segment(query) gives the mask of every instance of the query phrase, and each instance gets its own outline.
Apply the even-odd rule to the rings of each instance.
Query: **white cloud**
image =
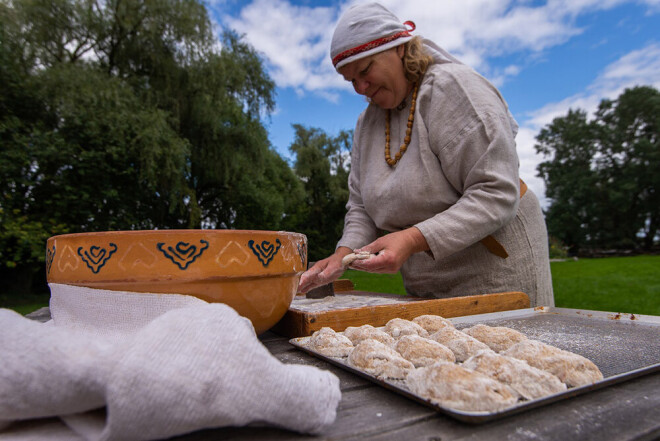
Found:
[[[283,0],[256,0],[243,8],[237,17],[223,16],[223,23],[241,34],[245,34],[247,41],[259,52],[265,56],[270,74],[279,87],[291,87],[300,92],[305,91],[325,92],[344,88],[343,81],[335,72],[329,59],[330,34],[336,20],[337,10],[332,8],[295,6]]]
[[[660,89],[660,43],[652,43],[641,49],[634,51],[622,57],[614,63],[608,66],[605,70],[597,79],[593,88],[598,92],[618,93],[629,87],[640,84],[651,85]]]
[[[647,13],[647,14],[651,15],[649,14],[660,12],[660,0],[642,0],[641,3],[646,5],[649,9]]]
[[[506,71],[492,69],[488,61],[494,57],[520,52],[535,54],[566,41],[583,31],[575,24],[576,16],[597,10],[609,9],[628,0],[549,0],[544,4],[536,5],[529,1],[501,0],[410,0],[403,2],[396,0],[381,0],[382,4],[390,9],[403,21],[411,19],[418,25],[415,33],[431,39],[499,84],[516,75],[518,66]],[[348,86],[334,71],[329,59],[329,46],[334,26],[341,13],[350,5],[361,1],[341,1],[330,7],[295,6],[284,0],[255,0],[242,7],[237,16],[223,15],[222,23],[246,35],[247,40],[267,59],[269,71],[279,87],[292,87],[302,93],[323,91],[331,98],[336,98],[332,91],[348,90]],[[638,0],[652,9],[660,8],[660,0]],[[221,8],[223,1],[215,0],[216,10]]]

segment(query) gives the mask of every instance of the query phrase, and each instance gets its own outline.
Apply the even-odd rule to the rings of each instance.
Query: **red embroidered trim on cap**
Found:
[[[408,25],[412,28],[387,37],[380,38],[356,47],[352,48],[340,53],[332,59],[333,65],[336,66],[341,61],[352,56],[372,49],[388,43],[404,36],[410,36],[410,32],[416,29],[414,22],[410,21],[406,21],[403,25]]]

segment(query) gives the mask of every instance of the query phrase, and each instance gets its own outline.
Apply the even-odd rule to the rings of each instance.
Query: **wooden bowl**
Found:
[[[151,293],[171,293],[191,295],[207,301],[224,303],[251,320],[258,334],[272,327],[286,312],[297,291],[299,279],[307,264],[307,240],[305,235],[297,233],[241,230],[146,230],[70,234],[51,237],[47,241],[46,266],[48,282],[111,290]]]

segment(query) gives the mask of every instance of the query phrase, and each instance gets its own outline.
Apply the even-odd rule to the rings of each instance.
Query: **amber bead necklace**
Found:
[[[387,109],[386,115],[385,146],[385,160],[390,167],[396,165],[406,151],[411,140],[411,136],[414,119],[414,114],[416,105],[416,101],[418,89],[418,83],[414,83],[411,105],[404,142],[400,147],[399,151],[393,159],[390,154],[390,128],[391,110]]]

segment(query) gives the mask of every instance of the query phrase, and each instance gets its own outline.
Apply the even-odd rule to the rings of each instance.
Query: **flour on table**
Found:
[[[401,297],[401,299],[385,297],[352,295],[348,294],[340,294],[342,295],[330,296],[320,299],[316,299],[300,297],[295,297],[289,308],[296,311],[311,312],[328,311],[372,306],[398,304],[410,302],[416,300],[409,297]]]

